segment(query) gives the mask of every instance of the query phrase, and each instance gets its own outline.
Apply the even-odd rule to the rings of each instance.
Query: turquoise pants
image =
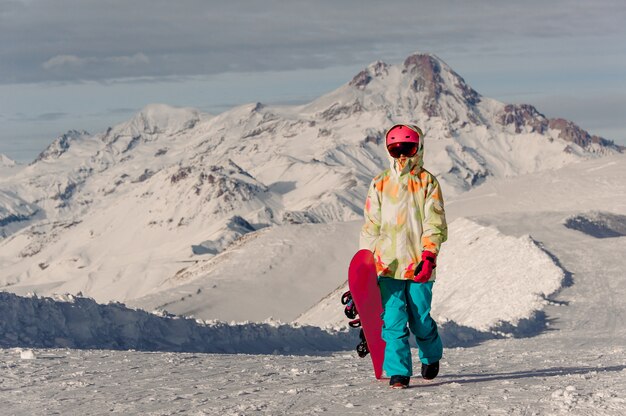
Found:
[[[405,376],[412,376],[412,364],[409,340],[409,328],[415,337],[419,351],[420,361],[425,364],[435,363],[441,359],[443,351],[442,343],[437,330],[437,325],[430,315],[432,295],[432,287],[434,282],[420,283],[383,277],[379,277],[379,283],[384,311],[382,316],[383,322],[382,337],[386,343],[385,356],[383,368],[388,376],[398,375]]]

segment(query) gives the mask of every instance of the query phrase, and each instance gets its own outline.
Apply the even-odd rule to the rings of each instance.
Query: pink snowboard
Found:
[[[382,369],[384,357],[385,343],[381,336],[383,322],[381,316],[383,311],[380,292],[377,281],[377,275],[374,258],[372,252],[368,250],[361,250],[356,253],[351,262],[349,268],[349,275],[348,279],[350,292],[354,301],[366,340],[374,368],[375,377],[379,380],[382,376]]]

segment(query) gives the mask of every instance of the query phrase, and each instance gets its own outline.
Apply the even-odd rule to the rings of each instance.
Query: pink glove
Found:
[[[422,260],[417,266],[414,273],[414,281],[419,283],[423,283],[428,282],[431,277],[433,270],[436,266],[435,262],[436,260],[436,254],[429,251],[423,251],[421,258]]]

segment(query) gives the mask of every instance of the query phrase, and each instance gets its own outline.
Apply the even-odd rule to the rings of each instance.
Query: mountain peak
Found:
[[[412,85],[413,90],[416,92],[426,89],[432,89],[436,87],[440,88],[445,83],[442,77],[442,70],[449,72],[454,72],[445,63],[432,55],[426,54],[415,54],[409,56],[404,60],[402,74],[408,74],[415,77],[415,81]]]
[[[315,102],[328,109],[340,106],[345,106],[356,101],[364,108],[369,110],[396,107],[402,111],[395,115],[401,119],[415,119],[415,115],[422,114],[429,118],[438,117],[453,120],[460,126],[470,123],[476,125],[480,124],[477,106],[481,101],[481,95],[469,86],[461,76],[454,71],[441,59],[430,53],[415,52],[406,58],[399,64],[391,65],[381,61],[375,61],[361,71],[345,86]]]
[[[84,130],[70,130],[56,139],[35,159],[34,163],[44,160],[57,159],[67,152],[73,142],[89,136],[91,134]]]
[[[16,165],[16,162],[11,159],[5,155],[1,153],[0,154],[0,167],[12,167]]]
[[[413,79],[411,87],[414,92],[424,92],[431,102],[423,108],[429,116],[441,115],[437,105],[435,105],[442,95],[458,95],[457,99],[469,107],[476,105],[481,100],[481,96],[465,82],[463,78],[449,67],[444,61],[432,54],[416,53],[406,58],[403,65],[403,73],[410,74]]]
[[[150,104],[146,106],[131,118],[128,122],[121,125],[118,134],[127,134],[131,136],[136,136],[144,134],[172,134],[193,128],[200,119],[199,111],[192,108],[180,108],[158,103],[156,104]]]
[[[356,75],[349,83],[350,86],[360,89],[364,88],[370,83],[372,79],[378,77],[382,77],[388,74],[388,68],[391,66],[384,62],[379,60],[374,62],[367,67]]]
[[[405,60],[403,64],[405,68],[409,68],[418,65],[422,65],[426,63],[433,66],[441,64],[441,65],[448,66],[444,62],[435,55],[427,53],[418,52],[414,52],[414,53],[408,56]]]
[[[548,119],[533,106],[528,104],[506,104],[496,116],[496,122],[505,127],[509,127],[517,134],[525,132],[544,134],[551,130],[559,133],[557,137],[567,142],[573,143],[591,153],[606,154],[610,154],[614,152],[623,152],[623,148],[617,145],[612,141],[589,133],[571,121],[560,118]],[[571,147],[567,147],[565,151],[572,152]]]

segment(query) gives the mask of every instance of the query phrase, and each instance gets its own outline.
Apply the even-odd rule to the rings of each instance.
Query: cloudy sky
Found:
[[[0,0],[0,152],[23,163],[31,160],[57,136],[70,129],[84,129],[94,134],[125,120],[148,103],[160,102],[176,106],[190,106],[216,114],[238,104],[259,101],[266,103],[304,103],[347,82],[366,65],[378,59],[395,65],[415,51],[434,53],[445,61],[481,94],[504,102],[533,104],[548,117],[563,117],[574,121],[586,129],[626,146],[626,4],[623,0],[569,1],[440,0],[432,1],[330,0],[239,0],[221,1],[199,0],[47,0]]]

